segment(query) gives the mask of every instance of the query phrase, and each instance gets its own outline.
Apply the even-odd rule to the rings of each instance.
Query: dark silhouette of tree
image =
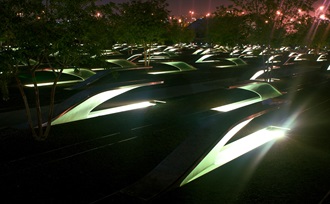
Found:
[[[249,40],[252,43],[256,43],[256,39],[262,40],[264,44],[265,42],[264,36],[268,36],[268,44],[275,46],[278,46],[282,44],[287,36],[288,35],[298,31],[299,26],[299,22],[303,22],[305,18],[310,18],[309,14],[313,9],[313,5],[317,0],[295,0],[289,1],[275,0],[230,0],[234,3],[235,7],[243,11],[248,16],[249,27],[254,29],[249,30],[251,34]]]
[[[178,19],[173,19],[170,23],[168,27],[168,31],[166,34],[167,41],[171,44],[189,43],[193,41],[195,37],[195,34],[193,30],[183,24],[182,22],[180,23]]]
[[[168,5],[165,0],[135,0],[123,3],[118,5],[119,9],[118,10],[117,33],[117,37],[118,41],[130,44],[141,44],[144,48],[145,60],[145,64],[148,65],[149,61],[147,60],[148,54],[146,51],[155,43],[161,43],[165,41],[164,37],[165,35],[167,26],[169,22],[168,18],[169,12],[167,9]]]
[[[213,18],[209,22],[209,28],[208,37],[211,42],[220,44],[225,45],[233,46],[237,44],[243,44],[247,43],[248,30],[246,22],[246,16],[242,15],[242,11],[238,10],[231,5],[227,7],[223,6],[218,7],[215,13]]]
[[[32,131],[33,137],[38,140],[45,140],[49,134],[53,112],[55,93],[58,81],[64,69],[72,68],[73,69],[85,60],[89,60],[89,56],[101,55],[103,46],[102,35],[96,35],[100,28],[106,27],[95,15],[97,8],[94,3],[94,0],[74,0],[70,1],[62,0],[53,0],[48,2],[46,7],[41,0],[36,0],[32,1],[24,0],[13,1],[9,0],[1,0],[0,3],[6,11],[2,17],[1,27],[6,28],[6,32],[1,36],[3,43],[10,46],[1,46],[1,57],[5,60],[0,63],[5,64],[6,72],[14,75],[25,105],[29,125]],[[36,72],[40,69],[46,67],[53,69],[54,78],[52,87],[49,94],[49,110],[46,122],[41,111],[41,101],[39,88],[37,83]],[[33,82],[34,96],[34,104],[29,104],[23,85],[18,75],[23,72],[29,73]],[[36,109],[37,120],[36,125],[32,119],[31,106]]]

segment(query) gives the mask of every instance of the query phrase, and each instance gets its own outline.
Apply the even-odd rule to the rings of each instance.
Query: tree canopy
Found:
[[[291,1],[273,0],[231,0],[232,5],[218,7],[215,13],[214,21],[210,30],[210,40],[222,43],[226,40],[229,44],[234,41],[238,43],[261,44],[265,44],[277,47],[286,44],[300,44],[311,45],[305,40],[309,38],[303,37],[307,29],[312,27],[312,18],[311,14],[314,10],[313,5],[317,0],[295,0]],[[236,37],[231,36],[236,34]]]
[[[168,5],[165,0],[134,0],[128,2],[122,3],[118,5],[119,16],[117,24],[117,38],[123,42],[127,42],[128,43],[132,42],[140,44],[147,43],[155,42],[160,42],[164,41],[165,29],[168,23],[169,11],[166,9]]]
[[[232,4],[227,6],[219,6],[210,17],[199,19],[188,26],[177,19],[171,18],[166,0],[131,0],[127,2],[117,4],[110,2],[99,6],[95,0],[0,0],[0,74],[0,85],[4,100],[8,100],[9,95],[7,86],[9,80],[16,79],[26,106],[28,115],[30,105],[27,103],[23,88],[17,76],[22,71],[29,72],[34,80],[35,102],[33,106],[37,108],[37,112],[41,117],[39,90],[35,78],[35,72],[39,69],[45,67],[52,68],[54,75],[54,83],[50,94],[51,102],[50,106],[53,107],[56,86],[63,69],[70,68],[74,69],[89,64],[95,59],[102,59],[104,50],[111,49],[114,43],[125,43],[133,45],[143,45],[146,60],[149,54],[147,51],[153,44],[166,42],[175,43],[200,41],[234,46],[236,44],[260,44],[278,47],[284,45],[301,45],[319,48],[330,44],[328,11],[314,10],[313,5],[317,0],[294,0],[290,1],[276,0],[231,0]],[[38,118],[39,132],[33,134],[39,138],[47,137],[49,129],[43,132],[42,118]],[[52,113],[51,110],[47,121],[49,126]],[[35,126],[30,120],[30,126],[33,130]]]

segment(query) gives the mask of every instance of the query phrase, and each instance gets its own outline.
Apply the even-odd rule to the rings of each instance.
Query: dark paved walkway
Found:
[[[154,168],[177,144],[177,140],[168,140],[169,137],[176,138],[180,137],[180,131],[175,129],[167,130],[160,130],[157,137],[150,135],[143,137],[132,135],[122,138],[117,135],[105,135],[101,138],[93,138],[93,132],[102,133],[102,129],[97,128],[98,121],[92,124],[86,122],[70,124],[61,128],[55,128],[49,141],[42,143],[32,141],[22,132],[15,132],[1,137],[0,198],[0,203],[128,203],[141,203],[115,193],[119,190],[133,183]],[[181,188],[176,189],[147,203],[281,203],[330,203],[329,197],[325,198],[330,190],[330,122],[329,118],[330,108],[329,84],[317,89],[308,90],[296,94],[290,110],[291,115],[301,113],[295,120],[295,125],[289,136],[267,148],[261,147],[237,159]],[[28,152],[29,156],[20,155],[23,151]],[[14,116],[10,114],[7,118]]]

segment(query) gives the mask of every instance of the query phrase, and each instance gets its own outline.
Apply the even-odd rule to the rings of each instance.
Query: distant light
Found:
[[[317,59],[317,61],[327,61],[327,60],[324,55],[320,55]]]
[[[97,12],[96,15],[96,17],[101,17],[103,15],[99,12]]]
[[[254,80],[266,72],[263,70],[261,70],[257,72],[250,78],[250,80]]]
[[[84,81],[82,80],[71,80],[69,81],[61,81],[57,82],[58,86],[60,84],[64,84],[75,83]],[[54,84],[54,82],[48,82],[44,83],[38,83],[37,86],[40,87],[46,86],[50,86]],[[35,86],[34,85],[34,84],[27,84],[23,86],[30,87],[30,88]]]
[[[148,74],[155,75],[163,74],[167,74],[181,72],[180,70],[175,70],[171,71],[166,71],[152,72],[148,72]]]
[[[104,67],[100,68],[93,68],[90,70],[95,71],[102,71],[108,69]]]

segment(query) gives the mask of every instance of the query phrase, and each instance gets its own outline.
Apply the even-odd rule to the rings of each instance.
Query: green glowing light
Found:
[[[257,71],[250,79],[250,80],[254,80],[258,78],[260,76],[266,72],[263,70],[259,70],[261,71]]]
[[[102,71],[108,69],[104,67],[100,68],[93,68],[90,70],[97,71]]]
[[[106,61],[110,63],[112,63],[124,68],[124,67],[128,68],[129,67],[137,67],[137,65],[127,60],[119,59],[107,59]]]
[[[193,66],[181,61],[172,61],[170,62],[162,62],[163,64],[167,64],[175,67],[181,71],[189,71],[198,70],[194,67]]]
[[[139,103],[131,104],[123,106],[112,108],[107,109],[99,111],[94,111],[90,113],[87,117],[90,118],[106,115],[113,114],[121,112],[133,110],[145,108],[156,105],[155,103],[147,102],[141,102]]]
[[[267,83],[260,83],[254,82],[256,83],[252,83],[242,86],[236,88],[242,89],[253,92],[259,95],[260,99],[261,97],[263,101],[264,100],[271,98],[274,98],[282,95],[279,91],[269,84]]]
[[[77,70],[73,68],[67,68],[62,70],[62,73],[70,76],[73,77],[77,78],[78,79],[72,80],[58,81],[57,84],[65,84],[76,83],[81,82],[94,75],[96,73],[88,69],[81,68],[78,70]],[[52,78],[48,80],[48,82],[37,83],[37,86],[40,87],[46,86],[50,86],[54,84],[54,79]],[[45,69],[40,70],[40,72],[58,72],[61,70],[53,70],[49,68],[45,68]],[[28,87],[34,87],[33,83],[29,83],[31,84],[26,84],[23,86]],[[38,70],[37,74],[39,72]]]
[[[147,73],[153,75],[166,74],[173,73],[182,72],[179,70],[176,70],[172,71],[167,71],[153,72],[149,72]]]
[[[214,62],[218,60],[204,60],[214,55],[210,54],[207,54],[205,55],[204,55],[200,58],[195,61],[195,63],[201,63],[210,62]]]
[[[215,160],[215,164],[216,166],[220,166],[256,148],[272,140],[274,140],[285,136],[286,129],[278,127],[271,126],[266,128],[265,128],[251,134],[243,138],[224,146],[224,148],[220,150]]]
[[[58,85],[63,84],[67,84],[81,82],[84,80],[70,80],[68,81],[61,81],[57,82]],[[37,86],[40,87],[46,86],[50,86],[54,84],[54,82],[48,82],[44,83],[38,83]],[[34,87],[34,84],[27,84],[23,86],[30,87],[28,88]]]
[[[222,106],[217,107],[210,109],[213,110],[221,112],[228,112],[242,107],[256,103],[262,101],[261,98],[257,97],[255,98],[247,99],[245,100],[233,103]]]
[[[156,75],[161,74],[167,74],[180,72],[191,71],[197,70],[196,68],[184,62],[178,61],[173,61],[169,62],[162,62],[162,64],[166,64],[174,67],[178,70],[162,71],[148,72],[148,74]]]
[[[256,93],[259,97],[255,97],[232,103],[217,107],[210,109],[216,111],[223,112],[227,112],[240,108],[256,103],[272,98],[274,98],[282,95],[280,92],[270,85],[266,83],[252,83],[250,84],[238,87],[236,88],[242,89]]]
[[[183,181],[181,184],[181,186],[186,184],[225,164],[243,155],[248,152],[253,150],[269,142],[277,139],[283,137],[288,129],[286,128],[277,127],[273,126],[270,126],[263,129],[257,131],[251,134],[224,146],[222,145],[230,139],[227,135],[221,140],[196,167]],[[244,124],[240,124],[238,125],[244,127]]]
[[[88,118],[88,116],[93,109],[100,104],[108,100],[109,99],[128,91],[134,88],[135,87],[127,87],[125,88],[111,90],[104,92],[98,94],[86,100],[82,103],[79,104],[67,112],[63,115],[52,122],[52,126],[53,125],[75,121],[84,119]]]
[[[98,94],[94,95],[78,104],[75,104],[66,111],[61,115],[56,118],[52,123],[52,125],[55,125],[89,118],[104,115],[107,113],[109,113],[121,110],[123,111],[123,107],[118,107],[118,109],[114,108],[113,110],[109,109],[101,110],[96,112],[92,112],[92,110],[104,102],[119,95],[129,91],[140,87],[153,85],[162,84],[164,81],[154,81],[156,82],[143,83],[134,85],[118,87],[118,88],[102,92]],[[142,105],[151,105],[155,103],[142,103]],[[132,105],[125,108],[132,108],[137,106]]]
[[[227,133],[214,147],[202,161],[198,164],[182,182],[180,185],[181,186],[199,177],[200,175],[201,177],[200,172],[204,172],[206,168],[212,166],[216,158],[218,153],[223,146],[239,131],[249,123],[254,118],[250,118],[250,119],[244,121],[240,123],[235,126],[230,130]]]

